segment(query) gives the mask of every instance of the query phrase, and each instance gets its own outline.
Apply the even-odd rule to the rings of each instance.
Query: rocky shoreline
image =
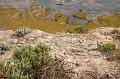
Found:
[[[113,40],[112,36],[108,35],[102,35],[102,33],[106,32],[110,32],[115,28],[98,28],[86,34],[78,34],[60,33],[52,34],[46,33],[42,31],[38,30],[31,30],[31,32],[23,37],[12,37],[13,33],[14,33],[12,30],[0,31],[0,43],[4,43],[10,47],[10,50],[6,51],[5,54],[1,55],[0,58],[2,60],[6,60],[10,58],[12,54],[12,52],[16,47],[20,47],[26,45],[31,45],[33,46],[40,42],[43,43],[44,43],[51,48],[51,54],[53,58],[56,57],[60,59],[65,59],[63,60],[67,63],[68,67],[72,67],[74,72],[78,75],[73,78],[76,79],[80,79],[83,75],[83,79],[95,79],[91,76],[88,76],[91,74],[91,75],[95,75],[96,72],[97,74],[96,78],[98,76],[108,75],[110,78],[108,79],[119,79],[120,77],[120,76],[116,77],[116,78],[112,75],[110,74],[118,74],[118,67],[115,66],[119,63],[115,62],[111,62],[107,61],[106,56],[102,55],[100,51],[97,50],[99,45],[100,44],[109,42],[114,43],[116,43],[116,47],[118,44]],[[90,73],[88,73],[89,71]],[[90,74],[88,75],[86,74]],[[102,79],[101,77],[100,79]],[[104,79],[106,79],[105,77]]]

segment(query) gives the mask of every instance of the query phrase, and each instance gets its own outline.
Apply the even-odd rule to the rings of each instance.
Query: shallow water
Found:
[[[64,6],[56,5],[55,1],[57,0],[35,0],[41,4],[39,5],[45,5],[50,7],[55,10],[58,10],[64,13],[64,11],[66,11],[67,9],[68,13],[79,11],[81,10],[86,11],[89,13],[100,13],[104,11],[113,12],[120,12],[120,0],[60,0],[59,2],[64,4],[62,5]],[[28,9],[26,10],[30,9],[31,5],[31,0],[18,0],[20,1],[16,0],[15,1],[9,0],[0,0],[0,5],[5,6],[5,5],[9,6],[13,6],[18,8],[19,9],[23,11],[26,9]],[[64,1],[64,3],[62,2]]]
[[[87,11],[89,13],[99,13],[104,11],[113,12],[117,12],[115,11],[119,12],[120,10],[120,0],[70,0],[62,4],[64,5],[62,6],[57,6],[53,0],[38,0],[39,3],[49,6],[55,9],[58,9],[63,12],[66,8],[68,10],[72,12],[73,12],[81,10]],[[62,1],[63,0],[59,0],[61,1]],[[61,2],[59,2],[61,3],[63,2]]]
[[[84,25],[87,22],[82,20],[81,22],[79,19],[79,22],[77,22],[78,20],[72,16],[75,12],[81,11],[85,11],[89,13],[94,15],[94,18],[96,14],[100,14],[99,13],[108,11],[109,12],[120,12],[120,0],[67,0],[67,2],[63,3],[63,6],[59,5],[55,5],[57,4],[52,0],[35,0],[38,1],[40,5],[45,5],[51,7],[53,10],[54,11],[50,13],[54,14],[55,11],[59,11],[63,13],[65,15],[69,17],[70,21],[79,23]],[[6,0],[6,3],[5,1],[4,3],[5,0],[0,0],[0,5],[4,5],[3,6],[7,5],[11,6],[16,5],[17,8],[23,11],[27,9],[27,10],[30,9],[31,5],[31,4],[30,0],[18,0],[20,1],[16,0],[15,2],[11,3],[13,2],[9,2],[14,0]],[[5,26],[0,26],[0,30],[5,30],[10,28],[6,28]],[[40,24],[44,24],[42,23],[41,23],[38,22],[36,23],[42,26],[45,26]],[[33,25],[34,24],[29,24],[28,22],[28,27],[29,26]],[[51,26],[55,25],[56,24],[51,24]],[[24,23],[22,24],[27,24],[27,23],[22,22]],[[26,2],[23,1],[28,1],[28,3]],[[15,24],[10,25],[12,26]],[[35,24],[33,27],[36,26]],[[39,28],[41,27],[36,27]],[[59,0],[61,1],[63,0]],[[15,28],[14,26],[13,28]],[[18,22],[19,24],[19,21]]]

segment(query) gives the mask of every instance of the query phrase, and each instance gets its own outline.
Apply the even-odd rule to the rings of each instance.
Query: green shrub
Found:
[[[18,28],[17,30],[13,35],[13,36],[22,37],[30,32],[30,29],[25,27],[25,26]]]
[[[35,48],[31,46],[25,46],[21,48],[15,50],[13,54],[13,62],[15,62],[15,67],[13,69],[17,71],[21,71],[20,72],[28,74],[27,71],[28,72],[32,70],[41,69],[43,69],[48,66],[50,62],[50,58],[51,58],[49,55],[49,53],[50,49],[44,45],[40,43],[41,44],[38,44]],[[35,71],[34,74],[28,76],[30,77],[30,76],[34,77],[36,75]],[[17,73],[21,75],[23,74],[19,73]],[[25,72],[26,70],[27,72]]]
[[[8,50],[8,46],[4,44],[0,44],[0,55],[4,54],[6,50],[7,51]]]
[[[65,63],[61,61],[56,59],[51,58],[50,54],[49,56],[50,48],[45,45],[41,43],[40,43],[34,47],[30,46],[24,46],[20,48],[17,48],[13,53],[13,55],[11,61],[8,61],[6,67],[7,73],[9,78],[12,79],[71,79],[66,73],[70,72],[70,70],[68,70],[66,71],[63,66],[64,64]]]
[[[101,52],[108,53],[110,53],[116,50],[116,46],[115,45],[110,43],[105,43],[107,44],[103,44],[100,48]]]
[[[87,33],[87,29],[86,29],[83,27],[80,26],[75,29],[76,33],[80,33],[79,34],[83,33]]]
[[[9,76],[9,79],[30,79],[28,75],[24,75],[23,72],[21,72],[18,68],[18,70],[14,68],[12,69],[11,67],[11,72],[10,70],[11,76]]]

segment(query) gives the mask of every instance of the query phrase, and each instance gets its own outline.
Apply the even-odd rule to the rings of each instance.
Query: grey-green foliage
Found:
[[[7,51],[8,50],[8,46],[4,44],[1,43],[0,46],[0,54],[4,54],[6,50]]]
[[[11,71],[11,77],[10,75],[9,79],[30,79],[28,75],[24,75],[22,71],[21,73],[21,70],[17,69],[13,69],[15,68],[11,69],[10,73]]]
[[[12,35],[14,36],[21,37],[29,33],[30,31],[30,29],[25,26],[23,26],[17,29],[17,31]]]
[[[43,69],[47,67],[50,63],[51,58],[49,54],[50,50],[48,47],[43,44],[39,43],[38,45],[34,47],[30,46],[26,46],[19,48],[16,49],[13,53],[12,60],[9,64],[8,72],[9,74],[9,78],[12,79],[35,79],[34,77],[36,74],[36,69]],[[30,71],[32,74],[29,74]]]
[[[7,73],[6,73],[9,79],[72,79],[71,76],[72,74],[70,73],[72,73],[71,69],[65,70],[64,67],[65,64],[63,60],[60,60],[56,58],[54,59],[49,55],[50,51],[50,48],[45,45],[41,43],[37,44],[35,47],[28,45],[29,46],[25,46],[15,49],[15,51],[13,53],[13,55],[11,59],[12,60],[7,61],[5,67],[5,69]],[[71,75],[68,75],[69,72]]]

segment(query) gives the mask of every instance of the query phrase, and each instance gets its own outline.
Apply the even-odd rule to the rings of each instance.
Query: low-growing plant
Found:
[[[18,73],[19,75],[23,75],[24,72],[27,76],[28,72],[30,72],[33,74],[29,74],[29,78],[33,78],[32,77],[34,78],[37,73],[38,68],[39,69],[43,69],[47,67],[50,63],[50,60],[51,56],[50,58],[49,53],[50,49],[44,45],[40,43],[41,44],[38,44],[35,48],[31,46],[26,46],[15,50],[13,54],[13,61],[15,64],[14,68],[13,69],[17,71],[21,72],[23,73]],[[11,74],[12,78],[13,78],[13,76],[15,75]],[[15,72],[14,70],[12,73]],[[24,75],[23,77],[25,77]]]
[[[7,51],[9,49],[7,45],[1,43],[0,46],[0,55],[4,54],[6,50]]]
[[[12,60],[7,63],[6,67],[8,78],[13,79],[73,79],[68,75],[66,75],[72,71],[69,70],[65,70],[64,67],[64,62],[60,60],[56,59],[58,58],[53,59],[50,55],[49,52],[50,52],[50,48],[45,45],[41,43],[40,43],[34,47],[30,46],[24,46],[20,48],[17,48],[13,53]]]
[[[107,44],[103,44],[100,48],[100,51],[104,53],[108,54],[116,50],[116,46],[114,44],[110,43],[105,43]]]
[[[17,29],[17,30],[13,35],[13,36],[22,37],[30,32],[30,29],[24,26],[21,27]]]
[[[82,34],[83,33],[87,33],[87,29],[86,29],[83,27],[80,26],[75,29],[76,33]]]

